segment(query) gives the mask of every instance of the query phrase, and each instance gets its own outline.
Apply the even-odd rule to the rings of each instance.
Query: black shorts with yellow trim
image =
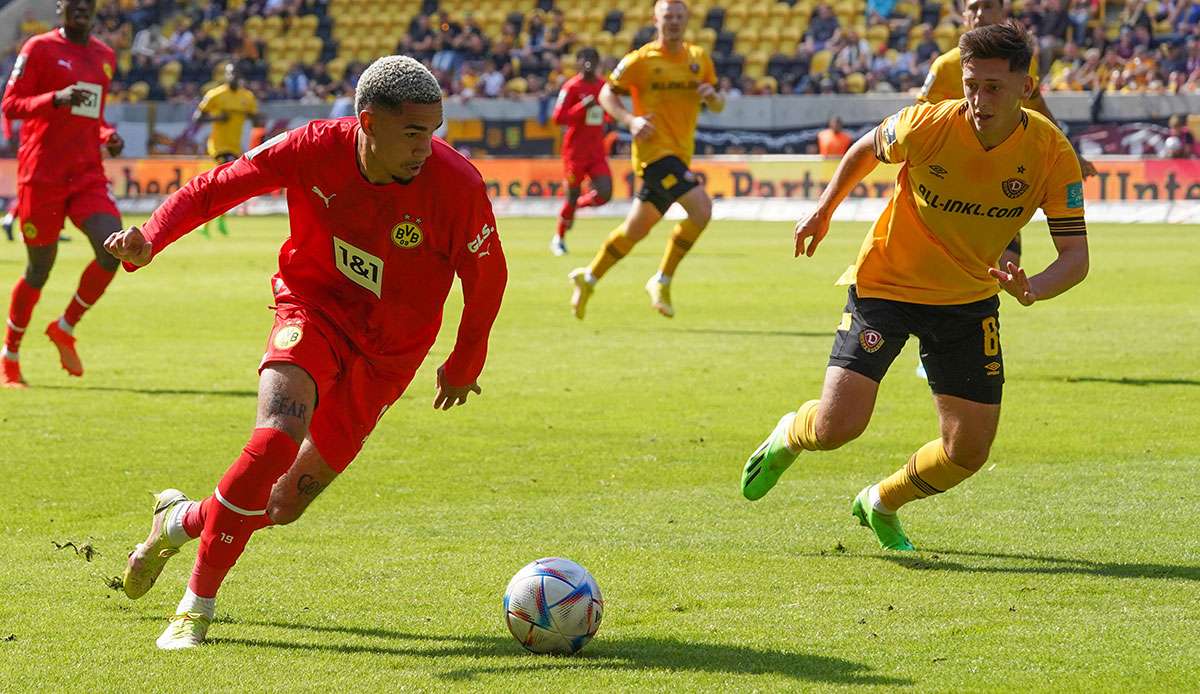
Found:
[[[213,156],[214,162],[219,165],[231,162],[237,160],[242,155],[232,152],[219,152]]]
[[[647,165],[642,173],[642,185],[637,194],[638,199],[651,203],[661,214],[665,214],[672,204],[679,198],[700,184],[696,174],[689,169],[679,157],[669,155]]]
[[[828,365],[845,368],[880,382],[910,336],[916,335],[920,342],[920,355],[932,393],[953,396],[980,403],[999,404],[1002,396],[1004,372],[998,320],[999,296],[959,305],[932,305],[909,303],[877,298],[859,298],[855,287],[851,285],[842,321],[837,331]]]

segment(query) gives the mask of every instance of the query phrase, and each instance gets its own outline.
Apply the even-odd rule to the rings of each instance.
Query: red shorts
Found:
[[[568,186],[573,188],[581,186],[585,178],[593,180],[602,177],[611,177],[611,170],[606,157],[602,156],[598,158],[577,159],[564,159],[565,178]]]
[[[29,246],[47,246],[56,243],[67,216],[81,230],[85,221],[95,214],[107,214],[117,217],[121,216],[109,189],[109,183],[103,174],[85,176],[69,185],[58,185],[39,182],[18,185],[18,192],[16,213],[25,243]]]
[[[337,472],[342,472],[357,455],[382,415],[403,394],[414,374],[402,376],[381,373],[349,344],[342,334],[316,312],[294,305],[277,306],[275,322],[259,371],[273,363],[289,363],[304,369],[313,379],[317,388],[317,404],[309,429],[309,437],[325,461]]]

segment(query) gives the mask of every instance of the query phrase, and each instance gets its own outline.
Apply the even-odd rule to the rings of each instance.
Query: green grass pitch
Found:
[[[297,524],[258,533],[223,588],[210,643],[192,653],[158,653],[153,644],[182,592],[196,550],[192,544],[168,565],[155,590],[135,603],[105,585],[146,531],[152,492],[173,485],[198,498],[209,493],[252,429],[257,365],[271,324],[269,282],[286,223],[278,218],[231,218],[231,238],[187,237],[144,272],[120,277],[77,331],[87,376],[68,379],[41,330],[65,305],[89,253],[80,236],[64,246],[21,353],[30,390],[0,394],[0,691],[347,691],[478,689],[509,691],[1182,691],[1200,680],[1200,552],[1196,482],[1200,461],[1200,278],[1200,226],[1092,226],[1092,276],[1066,296],[1026,309],[1005,298],[1001,321],[1008,381],[1000,434],[985,471],[950,493],[906,508],[903,516],[919,555],[884,554],[849,514],[850,499],[862,486],[892,472],[937,431],[928,389],[913,373],[916,346],[910,343],[884,382],[873,425],[860,440],[836,452],[803,456],[767,499],[749,504],[739,495],[740,466],[781,414],[817,394],[845,295],[832,282],[852,259],[867,225],[838,224],[814,259],[791,259],[791,224],[715,222],[682,266],[673,289],[679,316],[669,321],[651,312],[641,286],[656,267],[667,234],[663,224],[600,284],[582,324],[569,315],[566,273],[589,259],[613,221],[580,220],[565,259],[546,252],[553,220],[501,220],[511,279],[478,398],[451,412],[432,411],[434,368],[448,354],[459,307],[455,289],[440,341],[405,397],[387,414],[355,463]],[[501,596],[509,577],[532,558],[558,555],[577,560],[596,575],[607,604],[599,636],[576,658],[537,657],[522,651],[503,626]],[[1028,266],[1042,268],[1054,253],[1043,224],[1025,232]],[[5,293],[23,265],[20,244],[2,244],[0,268]],[[93,547],[91,561],[61,543]]]

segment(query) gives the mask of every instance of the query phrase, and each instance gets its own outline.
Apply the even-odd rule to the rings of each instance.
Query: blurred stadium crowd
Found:
[[[194,101],[220,79],[224,64],[232,60],[259,98],[320,102],[347,101],[362,70],[376,56],[396,52],[417,56],[435,72],[448,95],[458,98],[551,98],[575,68],[574,52],[585,45],[598,48],[609,70],[624,53],[652,39],[652,4],[646,0],[614,0],[601,6],[584,0],[502,0],[488,5],[462,0],[99,0],[95,34],[118,52],[120,66],[111,91],[114,101]],[[710,49],[720,76],[720,89],[731,97],[746,94],[908,92],[920,86],[933,59],[956,44],[961,22],[953,0],[741,1],[725,7],[699,0],[692,3],[688,38]],[[1013,14],[1037,37],[1044,90],[1171,93],[1200,93],[1200,0],[1012,0]],[[7,74],[25,37],[50,28],[30,18],[21,27],[24,36],[0,57],[0,74]]]

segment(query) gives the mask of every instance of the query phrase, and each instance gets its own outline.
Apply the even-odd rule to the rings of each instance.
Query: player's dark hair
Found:
[[[1023,73],[1028,71],[1034,54],[1034,47],[1026,31],[1018,24],[1010,19],[1000,24],[984,26],[965,33],[959,40],[961,64],[973,60],[1004,59],[1008,61],[1010,71]]]
[[[598,66],[600,61],[599,54],[595,48],[589,47],[585,47],[576,52],[577,57],[584,60],[590,60],[594,65]]]
[[[393,55],[379,58],[364,70],[358,81],[355,98],[355,111],[359,113],[371,105],[397,110],[407,103],[432,104],[442,102],[442,90],[437,80],[423,64],[408,56]]]

